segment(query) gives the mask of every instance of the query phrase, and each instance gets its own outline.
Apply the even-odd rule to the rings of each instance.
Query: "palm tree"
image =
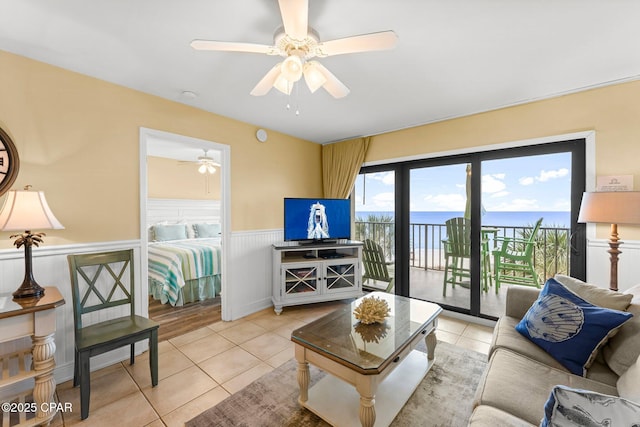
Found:
[[[369,214],[366,219],[359,217],[356,218],[355,223],[355,236],[357,240],[371,239],[379,244],[383,249],[386,254],[394,254],[395,230],[395,220],[392,215],[384,214]]]
[[[569,230],[563,226],[553,224],[540,229],[534,247],[534,267],[540,278],[544,280],[557,274],[568,274],[569,270]],[[524,228],[518,230],[519,237],[524,240],[528,239],[533,229],[533,225],[530,224]]]

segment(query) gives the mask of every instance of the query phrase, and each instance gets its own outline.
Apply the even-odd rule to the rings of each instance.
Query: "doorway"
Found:
[[[219,165],[219,207],[220,229],[220,245],[222,249],[220,255],[220,263],[221,317],[224,321],[229,318],[230,309],[229,305],[232,300],[231,290],[228,284],[227,269],[230,227],[230,147],[219,143],[141,127],[140,132],[140,211],[141,247],[140,251],[141,297],[143,313],[149,314],[148,298],[149,292],[149,266],[148,262],[149,230],[150,225],[148,213],[149,203],[149,156],[156,156],[164,152],[161,156],[176,162],[182,162],[188,167],[198,167],[191,163],[204,153],[208,157],[214,158]],[[208,185],[204,178],[201,182],[203,186]]]

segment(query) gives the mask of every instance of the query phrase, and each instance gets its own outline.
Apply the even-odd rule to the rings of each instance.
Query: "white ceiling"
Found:
[[[280,58],[261,54],[195,51],[188,45],[194,38],[271,44],[274,31],[282,24],[276,0],[0,0],[0,49],[25,56],[256,125],[320,143],[379,133],[466,115],[640,77],[640,0],[310,0],[309,23],[324,40],[393,29],[400,39],[395,50],[334,56],[319,60],[350,88],[351,93],[343,99],[334,99],[322,89],[312,95],[300,82],[290,98],[273,89],[264,97],[249,96],[251,89]],[[299,107],[300,115],[284,108],[288,102]],[[183,95],[184,90],[198,94],[192,99]]]

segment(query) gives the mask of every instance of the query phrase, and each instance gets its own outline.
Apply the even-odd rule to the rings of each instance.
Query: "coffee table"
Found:
[[[295,356],[298,363],[297,378],[300,389],[299,403],[334,426],[388,426],[415,390],[433,364],[435,347],[437,342],[435,333],[438,317],[443,310],[436,304],[380,292],[374,292],[368,295],[387,300],[391,313],[382,324],[363,325],[356,320],[353,311],[360,304],[361,298],[294,331],[291,338],[295,345]],[[309,363],[329,373],[309,389],[310,374]],[[427,349],[426,354],[414,349],[424,337]]]

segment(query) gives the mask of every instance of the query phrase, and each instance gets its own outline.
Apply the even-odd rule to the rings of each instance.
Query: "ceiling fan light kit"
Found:
[[[208,173],[210,174],[214,174],[216,171],[215,167],[209,164],[203,164],[199,166],[198,171],[199,173],[204,174]]]
[[[197,170],[200,174],[212,174],[216,173],[217,168],[221,166],[214,158],[208,155],[208,149],[203,149],[205,155],[198,156],[196,160],[184,161],[179,161],[179,164],[194,164],[198,165]]]
[[[287,95],[290,95],[293,87],[293,83],[285,78],[283,75],[279,75],[273,84],[273,88],[274,87],[281,92]]]
[[[321,42],[317,32],[308,26],[308,0],[278,0],[283,26],[276,30],[273,46],[252,43],[226,42],[207,40],[195,40],[190,43],[193,49],[200,50],[229,51],[278,55],[285,58],[282,62],[275,65],[258,83],[249,94],[256,96],[266,95],[273,86],[281,92],[290,95],[294,84],[304,75],[305,81],[312,94],[322,87],[334,98],[341,98],[349,94],[349,89],[334,75],[317,61],[311,61],[311,58],[352,53],[392,49],[397,43],[397,35],[392,31],[384,31]]]
[[[299,56],[295,54],[291,54],[282,62],[281,67],[281,76],[290,82],[297,82],[302,77],[303,71],[302,61]]]
[[[320,87],[324,86],[328,79],[318,70],[317,66],[318,62],[316,61],[310,61],[305,64],[303,73],[304,75],[305,81],[311,93],[315,93]]]

